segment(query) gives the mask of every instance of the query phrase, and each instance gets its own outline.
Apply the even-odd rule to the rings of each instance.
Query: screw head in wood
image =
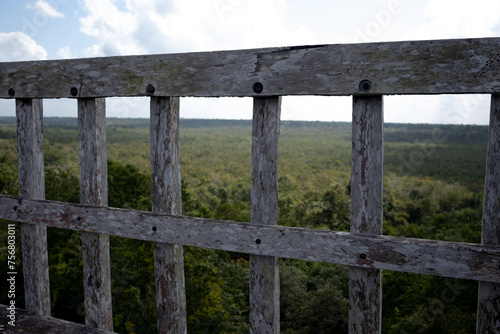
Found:
[[[362,80],[359,84],[359,91],[362,92],[367,93],[371,91],[372,87],[372,83],[368,80]]]
[[[70,90],[71,97],[72,96],[77,96],[78,94],[78,89],[76,87],[72,87]]]
[[[257,244],[261,244],[261,240],[260,239],[256,239],[255,242]]]
[[[263,90],[263,84],[259,82],[255,82],[252,86],[252,89],[255,93],[260,94]]]
[[[8,94],[10,97],[14,97],[15,95],[15,90],[13,88],[9,88],[8,90]]]
[[[155,89],[154,85],[150,84],[148,84],[146,88],[146,94],[151,95],[153,95],[155,91]]]
[[[364,260],[365,258],[366,260],[367,255],[365,253],[361,253],[359,256],[360,258]]]

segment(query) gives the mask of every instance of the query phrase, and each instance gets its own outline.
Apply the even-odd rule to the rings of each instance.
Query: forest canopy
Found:
[[[479,243],[481,234],[482,204],[488,127],[466,125],[384,124],[384,235]],[[350,184],[351,124],[343,122],[304,122],[282,121],[281,126],[279,155],[279,225],[348,231],[350,219]],[[182,119],[180,125],[183,215],[249,222],[250,211],[251,121]],[[383,333],[469,333],[474,331],[477,294],[477,282],[387,271],[383,271]],[[185,247],[185,274],[189,333],[248,333],[248,255],[189,247]],[[347,333],[348,289],[347,266],[280,259],[281,308],[281,329],[283,333]],[[119,333],[154,333],[156,329],[156,310],[153,253],[153,243],[110,237],[114,328]],[[151,211],[151,188],[149,148],[149,119],[107,119],[107,133],[109,206]],[[81,238],[79,233],[49,227],[48,235],[52,312],[55,317],[84,323],[82,271]],[[78,130],[76,118],[45,118],[44,123],[44,139],[46,199],[79,203],[78,158]],[[18,195],[15,118],[0,117],[0,194]],[[0,225],[0,254],[7,255],[6,224]],[[6,303],[6,287],[2,284],[0,303]],[[2,275],[7,272],[5,260],[0,265]],[[21,292],[16,303],[22,307],[24,298]]]

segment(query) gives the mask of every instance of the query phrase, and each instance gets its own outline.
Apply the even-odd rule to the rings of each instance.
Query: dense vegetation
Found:
[[[487,126],[385,124],[384,200],[384,234],[451,241],[480,242],[482,205],[487,135]],[[279,223],[283,225],[348,231],[350,216],[349,199],[351,123],[281,122],[279,174]],[[187,215],[241,221],[250,221],[251,121],[181,120],[181,160],[183,213]],[[474,331],[477,294],[477,282],[384,271],[383,300],[383,333],[469,333]],[[189,333],[248,333],[248,255],[185,247],[185,272]],[[280,264],[281,294],[281,325],[283,333],[347,333],[348,283],[346,267],[326,264],[281,259]],[[126,333],[155,333],[155,293],[152,243],[111,237],[111,257],[113,305],[115,331]],[[148,120],[108,119],[108,150],[109,206],[143,210],[151,210]],[[79,233],[48,228],[52,312],[55,317],[83,322],[82,260]],[[78,202],[78,131],[75,119],[44,119],[46,198],[59,201]],[[0,194],[18,194],[15,118],[0,118]],[[0,224],[0,254],[6,258],[5,224]],[[22,284],[18,284],[18,305],[23,306]],[[5,287],[2,283],[0,303],[7,303]],[[7,273],[5,260],[0,265],[1,274]]]

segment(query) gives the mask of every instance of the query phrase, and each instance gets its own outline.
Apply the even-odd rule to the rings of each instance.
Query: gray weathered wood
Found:
[[[135,239],[177,244],[236,252],[330,263],[361,267],[494,282],[500,283],[500,246],[439,241],[378,235],[357,234],[280,226],[271,226],[168,215],[148,212],[28,199],[12,196],[0,195],[0,219],[39,224],[46,226],[96,233],[100,233]],[[360,254],[366,254],[366,259],[360,258]],[[255,243],[257,239],[261,240],[260,244]]]
[[[383,102],[382,96],[354,96],[353,100],[351,186],[351,220],[350,229],[351,233],[378,235],[382,233],[383,215]],[[349,333],[381,333],[382,276],[380,270],[351,267],[349,271]],[[362,258],[366,255],[358,254]]]
[[[179,128],[179,97],[152,97],[150,104],[150,139],[152,187],[152,211],[155,212],[176,215],[182,215],[182,209],[180,163]],[[160,243],[156,242],[154,252],[158,321],[157,323],[158,333],[187,333],[186,299],[185,294],[184,269],[183,247],[181,245]]]
[[[18,150],[18,162],[19,196],[37,199],[45,199],[43,140],[43,100],[16,99],[17,132]],[[47,232],[44,226],[28,224],[21,224],[21,236],[23,271],[25,291],[25,309],[41,315],[50,315],[51,311],[47,245]]]
[[[251,223],[255,225],[278,225],[278,156],[280,121],[281,103],[281,97],[270,97],[268,98],[254,98],[253,112],[252,143],[251,202]],[[258,255],[250,255],[250,293],[249,297],[250,307],[250,333],[280,333],[280,311],[279,302],[280,294],[278,258]],[[259,247],[264,240],[256,238],[253,242]]]
[[[147,88],[151,83],[157,96],[258,96],[252,89],[254,82],[263,83],[262,95],[351,95],[359,92],[359,83],[366,79],[371,81],[373,94],[409,94],[492,93],[500,91],[500,58],[497,53],[500,48],[500,38],[449,40],[303,46],[246,50],[157,55],[131,56],[61,60],[0,63],[0,98],[9,98],[9,88],[16,97],[45,98],[80,97],[138,96],[149,95],[153,90]]]
[[[16,315],[15,328],[5,324],[0,332],[3,334],[17,334],[21,333],[26,334],[111,334],[111,332],[93,328],[80,324],[63,320],[48,316],[43,316],[36,314],[37,313],[21,309],[15,309]],[[0,305],[0,324],[4,324],[4,319],[10,319],[6,317],[10,314],[10,310],[8,310],[6,305]]]
[[[491,98],[491,105],[489,129],[489,135],[485,187],[482,238],[482,244],[489,245],[500,245],[500,171],[500,95],[494,94]],[[500,283],[480,282],[479,285],[478,302],[477,333],[500,333]]]
[[[107,189],[107,171],[106,138],[105,107],[105,99],[78,99],[79,143],[80,203],[106,207],[108,202]],[[109,236],[104,234],[82,232],[82,239],[85,309],[86,325],[110,331],[113,329],[111,298],[110,261],[109,254]]]

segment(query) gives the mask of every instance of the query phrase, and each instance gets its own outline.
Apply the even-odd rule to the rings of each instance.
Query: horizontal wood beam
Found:
[[[39,315],[34,312],[16,308],[14,311],[9,309],[7,305],[0,305],[0,319],[2,319],[2,324],[5,323],[1,328],[0,332],[4,333],[24,333],[28,334],[32,333],[41,334],[112,334],[112,332],[107,331],[60,319],[52,317]],[[15,327],[8,324],[7,321],[13,321],[12,323]]]
[[[170,215],[165,214],[31,199],[5,195],[0,195],[0,219],[29,223],[38,223],[47,226],[89,232],[106,234],[122,237],[168,243],[261,255],[340,264],[361,267],[476,280],[500,283],[500,246],[439,241],[387,236],[365,235],[342,232],[296,228],[281,226],[270,226]]]
[[[0,98],[56,98],[130,96],[194,96],[207,97],[240,96],[307,95],[400,94],[441,94],[494,93],[500,91],[500,38],[444,40],[302,46],[243,50],[173,54],[111,57],[0,63]]]

